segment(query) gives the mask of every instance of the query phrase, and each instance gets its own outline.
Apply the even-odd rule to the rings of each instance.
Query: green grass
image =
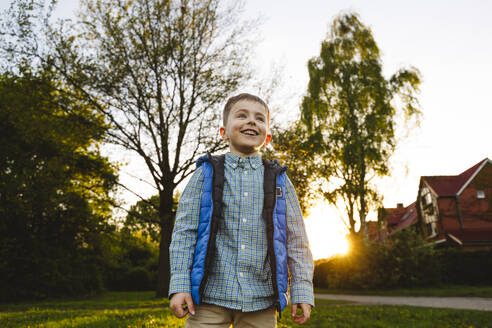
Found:
[[[92,298],[0,305],[0,327],[46,327],[50,328],[73,327],[92,327],[96,328],[117,327],[133,328],[170,327],[183,327],[185,319],[176,319],[171,313],[168,307],[168,299],[155,299],[152,292],[136,292],[132,293],[108,293]],[[318,300],[308,324],[301,326],[293,324],[290,318],[290,309],[286,307],[279,322],[279,327],[423,327],[491,327],[490,312],[424,308],[401,306],[363,306],[343,301]]]
[[[307,324],[301,326],[294,324],[287,318],[282,317],[278,327],[314,327],[347,328],[370,328],[374,327],[409,328],[462,328],[488,328],[492,327],[491,319],[491,312],[479,311],[457,310],[442,309],[402,306],[377,306],[345,305],[326,303],[322,300],[316,300],[317,305],[313,309],[311,317]],[[284,316],[287,317],[289,313],[287,311]]]
[[[446,297],[451,296],[474,297],[479,297],[492,298],[492,286],[475,286],[453,285],[445,285],[440,287],[430,288],[417,288],[382,290],[346,290],[324,289],[315,288],[315,293],[343,294],[364,295],[398,296],[437,296]]]
[[[57,301],[49,301],[34,303],[25,303],[0,306],[0,327],[45,327],[50,328],[73,327],[144,327],[148,328],[157,327],[184,327],[184,319],[175,318],[168,307],[169,301],[165,299],[154,299],[154,292],[129,292],[127,293],[107,293],[100,296],[85,299]]]

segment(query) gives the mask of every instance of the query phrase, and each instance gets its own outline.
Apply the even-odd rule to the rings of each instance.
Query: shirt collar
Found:
[[[234,169],[238,167],[239,166],[252,167],[250,168],[255,169],[262,165],[262,158],[260,154],[251,156],[243,157],[239,156],[239,155],[228,152],[225,157],[225,163]]]

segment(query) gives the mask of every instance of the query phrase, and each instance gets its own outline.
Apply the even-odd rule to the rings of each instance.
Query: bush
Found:
[[[440,263],[436,257],[436,253],[433,247],[425,244],[420,235],[413,231],[409,230],[404,230],[395,235],[386,247],[386,253],[380,266],[394,271],[391,274],[391,282],[387,287],[395,287],[393,286],[406,287],[425,286],[435,284],[441,282],[441,268]]]
[[[349,254],[342,256],[337,256],[327,260],[318,261],[315,265],[313,284],[319,288],[348,289],[376,289],[401,287],[406,288],[432,286],[443,284],[482,285],[492,285],[492,250],[471,252],[450,248],[436,250],[431,246],[427,245],[418,234],[412,231],[401,231],[385,244],[358,240],[352,240]]]
[[[341,289],[365,289],[424,286],[439,283],[441,275],[440,261],[436,261],[436,254],[433,248],[425,246],[424,242],[419,235],[412,231],[402,231],[396,235],[386,244],[354,239],[351,243],[351,248],[349,254],[342,256],[337,256],[327,261],[321,262],[315,267],[314,278],[315,287]]]
[[[113,261],[105,263],[106,267],[105,272],[105,285],[109,290],[118,291],[138,291],[151,290],[155,289],[157,285],[158,265],[158,245],[140,234],[136,233],[119,232],[114,234],[114,248],[112,252],[114,256]]]
[[[129,270],[125,275],[123,279],[123,286],[125,286],[125,290],[130,291],[140,291],[151,290],[156,289],[151,284],[151,276],[149,272],[145,268],[141,267],[134,267]]]
[[[31,249],[29,253],[24,249],[17,249],[17,253],[9,255],[15,259],[15,268],[6,267],[2,262],[0,266],[0,302],[9,302],[29,299],[34,300],[44,299],[48,297],[58,297],[77,296],[94,294],[103,290],[103,277],[97,262],[99,257],[91,251],[82,249],[77,252],[68,252],[64,253],[58,249],[46,249],[39,251]],[[23,258],[17,254],[24,254]]]
[[[442,267],[442,282],[450,284],[484,285],[492,285],[492,250],[486,251],[465,252],[455,249],[448,249],[438,250],[437,255]]]

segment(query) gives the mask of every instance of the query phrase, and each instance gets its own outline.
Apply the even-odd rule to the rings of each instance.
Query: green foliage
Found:
[[[448,285],[492,285],[492,265],[490,259],[492,255],[492,251],[481,251],[469,252],[451,248],[435,249],[425,243],[419,234],[410,230],[403,230],[394,235],[387,243],[373,243],[357,239],[351,243],[351,249],[349,254],[315,262],[314,285],[319,288],[354,290],[422,287]]]
[[[401,113],[407,119],[413,118],[418,119],[419,111],[416,95],[420,81],[419,72],[414,68],[400,70],[388,79],[383,76],[379,49],[369,28],[362,24],[357,14],[349,13],[338,16],[334,21],[327,39],[322,42],[320,54],[308,62],[309,82],[307,93],[303,100],[301,108],[301,121],[289,132],[295,135],[298,124],[302,125],[305,133],[299,135],[302,139],[299,145],[310,145],[303,150],[310,152],[305,161],[298,162],[309,175],[307,178],[318,183],[320,192],[327,201],[340,208],[345,213],[350,233],[355,236],[357,220],[361,222],[361,230],[364,231],[366,215],[371,208],[375,208],[380,200],[376,188],[369,183],[373,177],[389,174],[388,162],[396,146],[395,130],[397,114]],[[296,156],[297,147],[286,146],[286,157]]]
[[[359,239],[352,239],[350,253],[343,256],[337,256],[325,262],[321,262],[315,267],[314,282],[316,287],[322,287],[341,289],[367,289],[405,287],[427,286],[440,283],[441,279],[440,263],[436,260],[438,257],[434,249],[426,245],[419,235],[412,231],[408,230],[399,232],[387,243],[374,243]]]
[[[159,206],[159,196],[156,195],[147,200],[140,200],[135,205],[131,206],[124,223],[123,231],[131,233],[140,232],[145,236],[149,236],[154,242],[159,242],[160,238],[160,223],[158,210]]]
[[[286,129],[273,126],[271,130],[274,150],[266,149],[265,156],[279,160],[281,164],[288,166],[288,175],[294,186],[298,197],[301,209],[304,215],[307,215],[309,208],[313,206],[315,202],[319,197],[315,192],[316,190],[312,180],[315,169],[313,165],[306,165],[307,162],[314,161],[313,152],[314,143],[310,140],[315,136],[308,136],[302,125],[295,123]]]
[[[123,224],[123,232],[132,233],[140,233],[145,237],[150,237],[155,242],[160,242],[160,228],[159,209],[160,199],[159,195],[155,195],[148,199],[138,201],[135,205],[131,206],[129,211]],[[173,215],[173,220],[177,209],[179,198],[179,193],[176,193],[173,199],[174,202],[172,211]]]
[[[112,260],[103,264],[104,270],[105,285],[109,290],[126,291],[133,291],[152,290],[156,288],[157,283],[158,261],[158,256],[159,250],[157,242],[153,241],[148,236],[144,236],[142,232],[132,234],[124,232],[113,232],[111,245]]]
[[[443,283],[456,284],[483,285],[492,285],[492,250],[484,251],[469,251],[465,252],[452,248],[447,249],[442,249],[438,251],[437,255],[442,268],[442,279]]]
[[[127,273],[124,278],[124,283],[127,288],[125,289],[130,290],[140,291],[145,290],[155,290],[156,286],[151,284],[151,276],[149,272],[145,268],[141,267],[137,267],[130,269]]]
[[[102,288],[102,276],[97,264],[101,259],[102,234],[111,228],[108,224],[111,200],[109,194],[116,182],[115,167],[101,156],[97,147],[105,128],[103,120],[88,107],[68,97],[58,89],[57,84],[47,72],[33,73],[26,69],[21,69],[23,76],[5,75],[0,76],[0,129],[3,133],[0,148],[0,300],[79,294],[97,291]]]

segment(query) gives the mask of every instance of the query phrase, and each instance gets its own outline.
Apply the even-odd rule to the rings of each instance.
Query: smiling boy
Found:
[[[220,133],[222,137],[229,145],[229,151],[242,157],[253,156],[258,155],[260,149],[268,144],[271,138],[268,121],[269,121],[269,112],[263,104],[247,99],[237,101],[233,106],[227,106],[223,116],[224,126],[220,128]]]
[[[268,107],[262,99],[250,94],[243,93],[228,100],[223,111],[223,125],[220,129],[220,135],[229,145],[229,152],[221,156],[205,156],[198,160],[198,167],[180,198],[170,250],[171,265],[170,306],[174,314],[180,318],[190,313],[184,327],[250,327],[276,327],[276,312],[282,310],[287,304],[289,280],[292,304],[291,311],[294,322],[302,324],[308,320],[314,301],[312,284],[313,264],[302,216],[295,191],[283,168],[278,163],[262,159],[259,150],[270,142],[271,136],[269,128],[270,115]],[[302,314],[296,314],[298,307]]]

